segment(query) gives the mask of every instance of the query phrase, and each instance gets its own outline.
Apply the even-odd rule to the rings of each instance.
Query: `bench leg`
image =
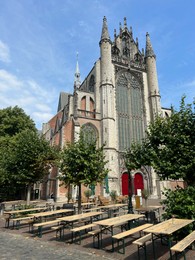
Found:
[[[146,244],[145,244],[142,246],[138,245],[138,259],[141,260],[140,255],[140,249],[143,248],[144,250],[144,256],[145,258],[143,259],[147,260],[147,253],[146,248]]]
[[[93,235],[93,247],[99,249],[102,247],[102,238],[101,233],[97,233],[99,234]],[[97,248],[96,246],[96,242],[95,244],[96,240],[95,242],[96,239],[94,238],[97,238]],[[101,235],[101,239],[100,237]]]
[[[38,227],[38,237],[41,238],[42,238],[42,227],[40,227],[42,226]]]
[[[118,253],[125,254],[125,245],[124,238],[122,239],[117,240]],[[122,247],[122,251],[120,251],[120,242],[123,242],[121,243]]]

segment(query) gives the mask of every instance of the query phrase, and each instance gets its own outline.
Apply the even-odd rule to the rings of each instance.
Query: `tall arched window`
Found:
[[[89,92],[94,92],[95,88],[95,79],[94,75],[91,75],[89,82],[89,87],[88,85]]]
[[[132,142],[139,142],[143,139],[144,133],[143,112],[143,108],[142,91],[141,84],[135,76],[128,72],[121,72],[118,77],[116,87],[116,104],[118,121],[119,137],[119,151],[123,151],[130,148]]]

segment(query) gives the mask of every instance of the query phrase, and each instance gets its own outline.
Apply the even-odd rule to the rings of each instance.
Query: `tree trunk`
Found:
[[[81,185],[79,182],[78,189],[78,214],[82,213],[81,212]]]
[[[27,195],[26,202],[28,206],[30,203],[31,187],[31,184],[29,184],[27,188]]]

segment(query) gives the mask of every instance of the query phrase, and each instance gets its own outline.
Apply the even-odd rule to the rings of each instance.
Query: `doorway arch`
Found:
[[[138,190],[143,190],[144,188],[144,184],[143,177],[141,173],[136,173],[134,176],[134,191],[136,196],[137,194],[137,190],[140,189]]]
[[[129,185],[129,177],[127,172],[125,172],[123,173],[121,179],[122,177],[122,195],[129,195],[129,191],[128,187]],[[132,192],[132,184],[131,186],[131,194]]]

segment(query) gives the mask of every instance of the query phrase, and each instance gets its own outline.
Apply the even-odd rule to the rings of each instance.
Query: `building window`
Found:
[[[95,79],[94,75],[91,75],[89,82],[89,87],[88,85],[89,92],[94,92],[95,88]]]
[[[142,90],[140,84],[141,84],[136,78],[129,73],[122,73],[118,78],[116,88],[116,104],[118,121],[119,137],[119,151],[123,151],[129,148],[133,142],[139,142],[143,139],[144,133],[143,115],[143,111]]]
[[[95,142],[93,141],[97,141],[98,135],[98,133],[96,127],[90,123],[88,123],[84,125],[81,128],[81,132],[83,136],[85,142],[90,143]]]

